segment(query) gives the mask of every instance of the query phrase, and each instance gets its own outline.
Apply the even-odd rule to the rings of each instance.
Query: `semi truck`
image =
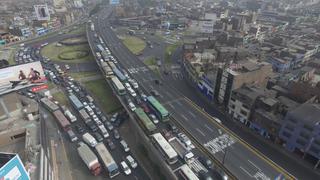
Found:
[[[81,142],[79,142],[77,150],[79,155],[83,161],[89,169],[91,173],[95,176],[99,175],[101,171],[101,166],[99,162],[97,157],[92,151],[85,143]]]
[[[190,151],[175,137],[172,138],[168,140],[169,143],[174,149],[177,153],[181,159],[183,159],[186,163],[192,160],[193,160],[194,156],[194,154]]]

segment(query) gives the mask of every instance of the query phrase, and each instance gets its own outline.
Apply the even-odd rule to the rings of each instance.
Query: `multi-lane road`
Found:
[[[102,37],[112,52],[117,58],[119,62],[145,89],[149,90],[156,89],[161,95],[158,99],[169,109],[173,116],[183,127],[186,131],[193,135],[196,140],[211,152],[212,155],[222,163],[230,171],[239,179],[274,179],[281,174],[286,176],[288,178],[294,178],[294,177],[270,160],[241,140],[232,133],[226,129],[220,124],[216,122],[208,115],[194,105],[182,95],[176,89],[169,86],[164,82],[163,85],[155,85],[154,80],[159,78],[122,44],[110,27],[110,25],[107,20],[108,13],[104,12],[105,13],[100,13],[99,18],[94,20],[96,30]],[[89,37],[89,43],[95,43],[90,41]]]

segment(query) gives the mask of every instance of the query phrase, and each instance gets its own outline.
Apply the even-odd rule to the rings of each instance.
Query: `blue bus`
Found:
[[[116,67],[114,67],[113,70],[114,74],[119,78],[119,80],[123,82],[124,81],[127,79],[120,70]]]

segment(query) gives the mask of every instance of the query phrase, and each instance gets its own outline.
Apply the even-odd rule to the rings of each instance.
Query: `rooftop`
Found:
[[[300,121],[302,121],[306,124],[314,125],[318,125],[318,124],[320,121],[319,116],[320,118],[320,105],[318,104],[304,104],[289,112],[289,114],[288,114],[290,117]]]

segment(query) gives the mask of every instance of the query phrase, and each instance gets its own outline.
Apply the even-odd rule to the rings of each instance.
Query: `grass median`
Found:
[[[54,61],[59,61],[67,63],[79,63],[91,61],[94,59],[89,46],[88,44],[83,44],[67,46],[63,45],[59,46],[56,45],[56,43],[52,43],[42,48],[41,53],[42,55],[47,57]],[[62,59],[66,56],[67,54],[67,59]]]
[[[101,79],[97,80],[86,82],[84,84],[86,88],[87,89],[88,89],[95,98],[97,101],[97,102],[103,109],[106,113],[111,113],[116,111],[122,108],[122,106],[115,95],[114,95],[112,90],[104,79]]]
[[[134,36],[124,36],[121,38],[125,46],[133,53],[137,55],[138,54],[144,50],[146,46],[146,42],[139,38]]]

